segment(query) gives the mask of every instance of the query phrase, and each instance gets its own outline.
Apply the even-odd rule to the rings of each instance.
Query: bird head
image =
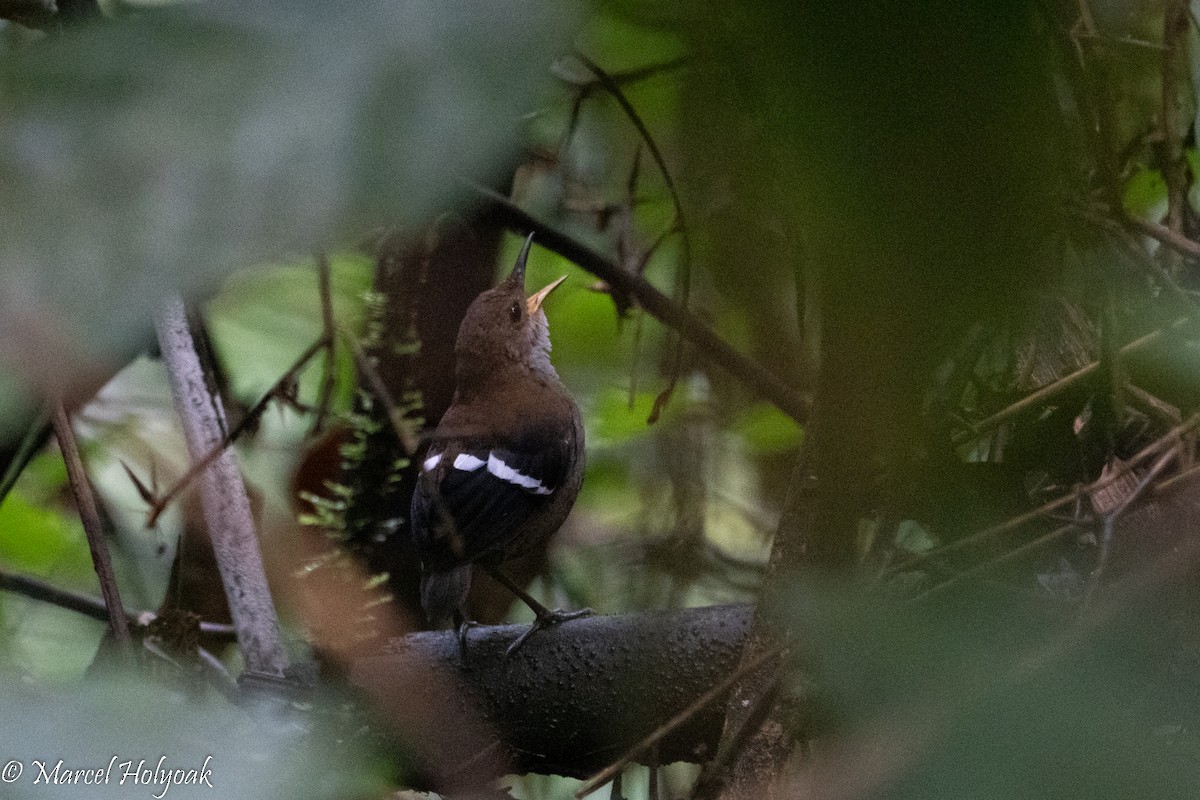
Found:
[[[469,307],[459,330],[455,349],[460,391],[466,378],[477,380],[491,373],[511,369],[525,369],[541,377],[558,378],[548,356],[551,348],[546,317],[541,305],[551,292],[565,280],[565,275],[530,296],[525,296],[525,268],[533,237],[532,233],[526,240],[510,275],[496,287],[480,294]]]

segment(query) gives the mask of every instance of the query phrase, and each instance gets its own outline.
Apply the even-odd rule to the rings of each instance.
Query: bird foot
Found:
[[[521,634],[506,650],[506,656],[511,656],[523,645],[528,638],[538,631],[560,623],[589,616],[594,613],[592,609],[586,608],[580,610],[568,611],[557,609],[538,615],[528,629]]]

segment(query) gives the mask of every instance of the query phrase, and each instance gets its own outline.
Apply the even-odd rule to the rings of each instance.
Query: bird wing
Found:
[[[435,442],[423,461],[420,479],[413,497],[412,518],[415,540],[422,559],[435,569],[474,560],[491,552],[502,552],[520,532],[521,525],[546,505],[569,477],[572,446],[570,434],[551,436],[541,433],[498,443]]]

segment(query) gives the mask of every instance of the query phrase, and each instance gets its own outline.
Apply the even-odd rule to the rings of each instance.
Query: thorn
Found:
[[[136,475],[125,461],[119,459],[119,462],[136,490],[143,501],[152,506],[156,503],[157,499],[156,493],[150,488],[145,485]],[[152,478],[152,485],[154,481],[153,472],[153,462],[151,462]]]

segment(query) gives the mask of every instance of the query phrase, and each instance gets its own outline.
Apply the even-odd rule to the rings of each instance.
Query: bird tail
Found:
[[[471,564],[467,563],[443,572],[435,572],[423,571],[421,585],[421,601],[427,617],[431,625],[440,626],[451,620],[455,611],[462,611],[465,604],[471,581]]]

